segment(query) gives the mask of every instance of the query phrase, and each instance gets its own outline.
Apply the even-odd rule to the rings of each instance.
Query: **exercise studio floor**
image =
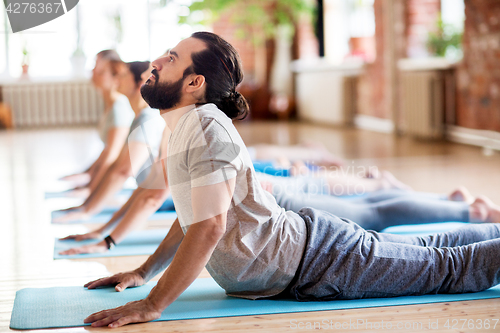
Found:
[[[85,225],[50,225],[50,208],[44,198],[44,190],[59,190],[54,185],[57,177],[83,168],[99,150],[98,138],[94,129],[73,129],[33,130],[0,132],[0,209],[1,213],[0,254],[0,332],[10,331],[9,322],[16,290],[29,287],[76,286],[105,275],[134,268],[145,260],[145,256],[79,260],[53,260],[53,239],[71,233],[79,233],[87,230]],[[377,165],[381,169],[389,170],[399,179],[420,191],[449,192],[458,185],[465,185],[474,195],[483,194],[500,204],[500,153],[485,156],[480,148],[446,142],[417,142],[407,138],[352,129],[336,129],[311,125],[270,123],[239,123],[238,128],[247,145],[262,143],[294,144],[306,141],[317,141],[322,143],[333,153],[346,159],[348,167]],[[377,323],[402,323],[405,328],[390,331],[421,332],[420,322],[427,331],[430,322],[440,324],[433,332],[472,332],[466,326],[462,327],[463,320],[479,322],[500,318],[500,299],[486,300],[317,312],[161,322],[132,325],[113,330],[117,332],[248,332],[301,331],[296,324],[301,322],[304,326],[318,322],[354,322],[361,320]],[[104,330],[80,327],[48,331],[55,332],[78,332]],[[148,228],[166,227],[172,221],[153,221]],[[348,331],[364,332],[362,327]],[[452,329],[453,319],[460,323]],[[209,277],[205,270],[200,277]],[[500,322],[495,330],[500,332]],[[450,325],[445,327],[447,319]]]

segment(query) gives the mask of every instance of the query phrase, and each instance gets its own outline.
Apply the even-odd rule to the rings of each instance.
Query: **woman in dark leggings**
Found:
[[[283,192],[274,194],[278,204],[285,209],[297,212],[304,207],[311,207],[328,212],[340,217],[354,221],[366,230],[380,231],[390,226],[406,224],[417,224],[437,222],[473,222],[470,217],[471,206],[466,202],[449,201],[445,195],[391,189],[374,192],[358,197],[348,199],[325,195],[294,195]]]
[[[332,195],[328,183],[313,177],[278,177],[266,175],[258,175],[263,187],[275,197],[278,205],[287,210],[297,212],[304,207],[311,207],[319,210],[326,211],[339,217],[354,221],[364,229],[378,231],[394,225],[431,223],[436,222],[500,222],[500,207],[494,204],[486,197],[474,198],[467,189],[460,187],[449,195],[429,193],[398,189],[385,189],[356,196],[340,197]]]

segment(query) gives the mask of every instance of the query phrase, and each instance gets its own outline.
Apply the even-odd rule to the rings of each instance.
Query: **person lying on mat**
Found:
[[[318,142],[309,141],[296,145],[291,145],[257,144],[247,148],[252,161],[276,161],[282,166],[292,166],[294,161],[307,161],[318,165],[329,166],[341,166],[345,164],[345,161],[341,158],[337,157],[328,151],[324,145]]]
[[[295,189],[302,188],[301,193],[306,189],[314,189],[321,194],[337,196],[346,196],[392,189],[398,189],[404,191],[411,189],[396,179],[391,173],[384,171],[375,177],[363,177],[344,174],[335,171],[316,174],[316,171],[306,175],[301,174],[292,176],[288,168],[283,169],[278,165],[273,166],[270,162],[252,161],[259,181],[269,183],[276,183],[288,189]],[[105,176],[103,181],[82,205],[58,211],[66,214],[54,219],[53,223],[68,223],[74,221],[84,221],[101,212],[109,198],[118,191],[119,187],[125,180],[131,169],[130,164],[120,156]],[[109,231],[115,223],[114,219],[99,229],[103,233]],[[168,198],[166,204],[161,206],[160,210],[175,210],[168,205],[172,198]],[[137,183],[141,184],[139,179],[144,179],[146,172],[141,172]],[[132,162],[143,159],[130,155]],[[149,137],[155,136],[151,129]],[[90,235],[99,236],[94,231]],[[78,240],[88,239],[79,236]],[[370,169],[374,171],[378,171],[375,167]],[[133,141],[129,138],[129,144]]]
[[[150,61],[130,62],[124,65],[118,77],[118,92],[127,97],[136,116],[130,128],[127,143],[123,147],[117,159],[108,169],[97,186],[82,205],[63,210],[66,214],[54,220],[55,223],[63,223],[74,220],[85,220],[98,213],[103,209],[106,202],[117,192],[121,189],[127,178],[134,175],[139,184],[147,178],[148,171],[158,156],[159,147],[165,126],[165,123],[158,110],[149,107],[140,94],[140,88],[146,80],[148,75],[141,77],[142,73],[149,73]]]
[[[153,74],[140,91],[150,106],[159,109],[172,133],[166,148],[167,158],[162,154],[162,170],[168,176],[162,180],[169,185],[178,215],[168,234],[153,255],[137,269],[87,283],[89,289],[113,285],[117,291],[144,284],[159,272],[166,270],[147,298],[89,315],[84,321],[95,326],[119,327],[125,324],[155,320],[196,279],[204,267],[228,295],[252,299],[275,297],[290,297],[301,301],[347,299],[440,293],[460,293],[484,290],[500,282],[500,223],[471,224],[455,231],[426,237],[410,237],[366,231],[355,223],[326,212],[306,207],[296,213],[279,208],[273,196],[262,188],[255,175],[248,152],[231,119],[242,117],[249,111],[246,101],[235,89],[243,78],[239,56],[231,45],[212,32],[196,32],[173,48],[168,56],[155,60]],[[493,220],[498,220],[498,211],[492,212],[485,207],[480,212]],[[111,247],[114,239],[106,237],[107,242]]]
[[[328,212],[347,219],[356,221],[357,224],[367,230],[381,231],[389,227],[397,225],[448,222],[500,222],[500,221],[490,220],[488,216],[481,214],[481,210],[487,207],[492,211],[499,208],[488,199],[482,196],[474,198],[466,188],[460,187],[448,195],[393,189],[382,190],[369,193],[356,197],[341,198],[316,192],[318,188],[314,183],[307,186],[293,182],[293,178],[259,175],[257,172],[257,178],[265,190],[271,193],[280,207],[298,213],[302,207],[310,207]],[[89,253],[101,253],[109,250],[104,239],[106,235],[111,235],[115,245],[119,243],[135,230],[141,227],[145,221],[139,220],[128,220],[127,223],[119,222],[117,224],[112,221],[88,233],[68,236],[61,240],[72,239],[79,241],[94,239],[102,241],[73,248],[60,252],[63,255],[69,255]],[[160,210],[174,211],[175,207],[170,196],[162,205]]]
[[[132,122],[134,118],[134,113],[126,97],[117,90],[119,83],[119,73],[122,66],[122,62],[117,52],[113,50],[103,50],[97,54],[95,66],[92,72],[92,83],[102,95],[104,101],[105,109],[98,123],[98,132],[100,137],[104,144],[104,148],[95,162],[85,171],[81,173],[63,177],[62,180],[84,180],[88,184],[76,188],[70,195],[75,196],[87,196],[89,192],[95,189],[104,175],[108,168],[117,158],[125,142]]]
[[[395,189],[410,190],[408,186],[399,181],[390,173],[386,171],[379,172],[376,167],[365,168],[359,167],[363,170],[369,171],[369,178],[366,171],[359,175],[352,171],[344,172],[338,169],[328,170],[326,165],[320,166],[313,164],[325,160],[327,155],[317,152],[307,155],[303,147],[291,146],[258,145],[250,147],[254,149],[253,157],[256,153],[267,160],[252,160],[254,168],[259,179],[265,180],[274,175],[278,177],[274,182],[287,183],[287,187],[320,187],[325,194],[340,196],[356,194],[361,189],[365,192],[370,192],[388,189]],[[128,162],[128,152],[124,149],[97,188],[82,205],[59,211],[67,213],[55,219],[53,223],[65,223],[73,221],[84,221],[101,212],[105,204],[112,194],[116,193],[125,180],[127,175],[131,175],[133,167]],[[307,164],[300,160],[294,160],[293,165],[288,158],[295,158],[300,156],[313,158]],[[139,156],[131,153],[130,158],[132,162],[143,161],[146,154]],[[157,131],[150,129],[147,136],[151,142],[156,137]],[[281,156],[276,163],[269,159],[271,151]],[[137,181],[140,184],[147,174],[146,172],[134,172],[134,176],[141,173]],[[115,222],[111,221],[101,228],[101,232],[107,232]],[[290,149],[294,147],[300,150],[295,155]],[[129,137],[129,150],[131,150],[130,144],[133,140]],[[94,231],[91,236],[99,236]],[[79,236],[78,240],[88,239]],[[309,172],[301,171],[305,167]],[[149,169],[142,168],[141,170],[148,171]],[[139,148],[134,149],[141,152]],[[149,124],[154,124],[152,120]]]

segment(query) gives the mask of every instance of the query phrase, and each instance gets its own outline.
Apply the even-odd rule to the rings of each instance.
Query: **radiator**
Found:
[[[297,106],[298,115],[300,119],[323,124],[343,125],[352,124],[356,108],[356,92],[357,78],[360,72],[361,67],[333,66],[319,65],[301,68],[297,66],[294,68]]]
[[[96,124],[100,115],[103,113],[104,105],[102,98],[89,81],[70,81],[68,82],[19,82],[4,84],[0,84],[1,88],[3,102],[10,106],[13,116],[14,127],[18,128],[87,125]]]
[[[433,139],[442,138],[444,134],[444,110],[445,106],[444,75],[442,71],[410,71],[401,73],[401,101],[403,121],[403,131],[408,134],[415,137],[427,139]]]

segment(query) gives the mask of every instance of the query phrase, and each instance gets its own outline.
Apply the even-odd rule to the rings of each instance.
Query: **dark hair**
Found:
[[[195,32],[190,36],[203,41],[207,47],[205,50],[192,54],[192,65],[184,73],[193,73],[205,76],[206,86],[205,102],[209,103],[213,103],[230,118],[237,118],[242,119],[246,117],[249,111],[249,108],[246,100],[240,93],[235,91],[236,87],[243,79],[244,74],[241,67],[241,60],[237,52],[233,46],[216,34],[208,32]]]
[[[141,77],[142,73],[146,71],[149,67],[150,63],[149,61],[133,61],[135,62],[130,62],[126,63],[127,66],[130,71],[134,76],[134,80],[137,86],[141,81]]]

